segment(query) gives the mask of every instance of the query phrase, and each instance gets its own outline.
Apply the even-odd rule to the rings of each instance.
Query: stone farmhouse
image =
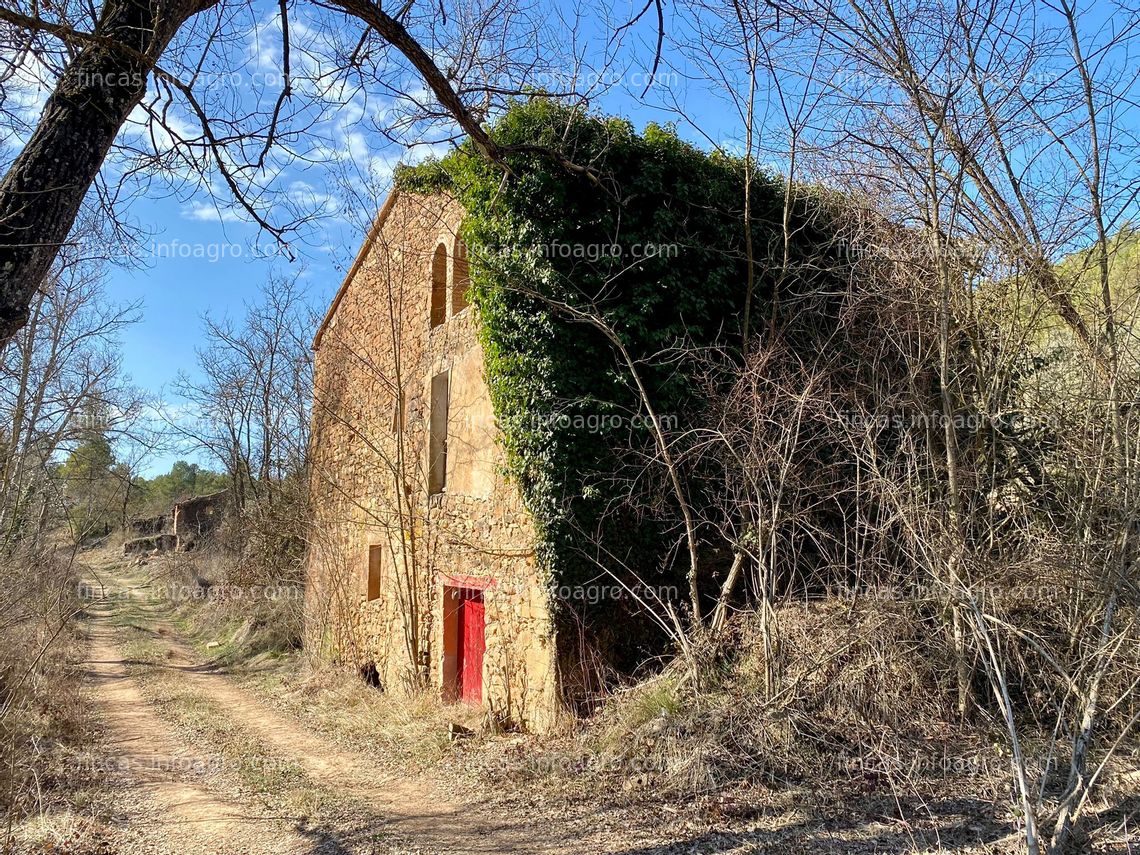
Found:
[[[556,651],[549,593],[537,574],[534,528],[517,489],[505,480],[474,311],[469,307],[466,251],[457,233],[463,210],[446,194],[423,195],[395,190],[384,205],[315,337],[315,386],[312,425],[312,487],[315,538],[308,558],[307,643],[356,668],[386,691],[437,690],[447,699],[483,706],[491,715],[536,729],[548,728],[558,714]]]

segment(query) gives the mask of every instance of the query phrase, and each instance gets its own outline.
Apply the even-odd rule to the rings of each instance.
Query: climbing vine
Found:
[[[602,567],[624,568],[656,583],[678,577],[668,533],[676,515],[659,474],[647,465],[654,443],[627,369],[603,335],[587,324],[575,323],[565,306],[602,318],[635,358],[655,408],[680,444],[698,418],[702,396],[693,394],[698,353],[707,348],[739,356],[746,281],[743,218],[743,161],[704,152],[681,140],[671,129],[650,124],[640,135],[628,121],[595,117],[545,100],[516,104],[490,128],[495,141],[516,152],[493,164],[464,145],[443,159],[399,170],[396,184],[406,192],[452,192],[466,210],[462,232],[471,261],[472,299],[480,315],[486,374],[510,470],[539,529],[541,563],[552,584],[566,590],[600,576]],[[782,245],[784,187],[774,176],[753,175],[753,241],[761,256],[755,267],[758,322],[777,282],[786,283],[773,261]],[[804,205],[795,222],[795,242],[806,245],[829,241],[819,209]],[[597,181],[569,173],[541,150],[555,151],[599,176]]]

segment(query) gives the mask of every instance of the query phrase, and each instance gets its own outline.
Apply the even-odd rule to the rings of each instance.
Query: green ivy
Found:
[[[674,561],[665,534],[676,518],[664,485],[654,502],[624,502],[631,488],[645,490],[661,473],[644,475],[629,450],[653,447],[648,429],[605,422],[601,430],[582,430],[579,425],[643,412],[616,351],[594,327],[569,321],[550,301],[599,310],[639,363],[657,412],[676,419],[681,433],[698,419],[704,396],[694,393],[696,363],[682,354],[714,346],[739,357],[746,277],[743,218],[745,164],[740,159],[706,153],[681,140],[672,129],[651,124],[639,135],[628,121],[590,116],[545,99],[514,105],[489,131],[502,148],[542,146],[595,173],[597,181],[569,172],[547,153],[509,153],[499,165],[477,155],[468,143],[440,160],[397,170],[399,188],[417,193],[454,193],[467,212],[462,230],[471,261],[472,299],[480,315],[486,374],[507,457],[508,474],[517,483],[538,528],[541,561],[552,585],[573,586],[592,579],[613,584],[598,568],[596,542],[600,540],[615,567],[621,561],[655,584],[684,578],[685,560]],[[753,174],[752,201],[757,264],[753,320],[766,318],[782,252],[784,185],[776,176]],[[812,202],[795,214],[795,241],[813,246],[830,239],[822,203]]]

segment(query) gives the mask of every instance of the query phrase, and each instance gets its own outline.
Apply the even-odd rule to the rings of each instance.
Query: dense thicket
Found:
[[[781,341],[786,362],[813,358],[828,348],[842,356],[847,330],[842,319],[854,267],[849,226],[840,226],[838,201],[817,190],[802,188],[785,219],[785,187],[779,179],[746,168],[744,161],[698,150],[667,128],[651,126],[639,135],[628,121],[598,118],[540,101],[516,105],[493,126],[492,135],[502,146],[538,151],[512,154],[499,166],[464,147],[444,159],[400,172],[398,186],[423,193],[442,188],[457,195],[467,213],[462,231],[472,260],[473,297],[480,313],[487,375],[511,470],[541,531],[543,563],[561,606],[577,615],[598,642],[617,649],[622,664],[635,665],[646,657],[627,621],[621,624],[620,645],[607,643],[602,627],[614,631],[614,610],[644,612],[633,596],[586,604],[579,588],[592,582],[663,589],[665,603],[646,595],[651,609],[682,606],[689,565],[677,492],[667,473],[648,412],[655,411],[690,505],[702,509],[692,524],[704,568],[699,581],[701,602],[709,604],[731,562],[735,541],[750,537],[745,521],[732,532],[703,510],[722,503],[726,479],[724,456],[704,452],[717,407],[742,373],[749,354],[766,342]],[[567,173],[550,151],[582,168],[578,174]],[[745,180],[750,182],[750,211],[744,210]],[[745,343],[746,313],[753,337]]]

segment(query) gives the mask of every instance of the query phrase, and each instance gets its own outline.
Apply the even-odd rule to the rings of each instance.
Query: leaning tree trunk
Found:
[[[43,26],[63,39],[82,46],[57,83],[28,142],[0,183],[0,345],[8,341],[26,322],[31,298],[46,276],[70,230],[81,205],[123,123],[145,94],[148,77],[175,33],[190,17],[214,4],[218,0],[105,0],[93,35],[82,35],[59,27]]]

